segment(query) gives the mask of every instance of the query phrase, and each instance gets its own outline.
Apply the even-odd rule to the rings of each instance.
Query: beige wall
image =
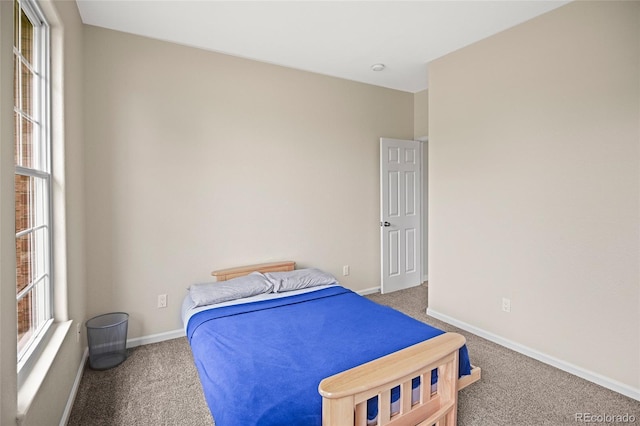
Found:
[[[70,319],[75,321],[61,346],[22,420],[22,425],[36,425],[57,424],[62,416],[86,345],[86,337],[77,342],[74,331],[76,323],[82,323],[86,315],[84,224],[84,209],[83,122],[81,86],[82,76],[82,24],[75,2],[59,1],[39,1],[51,27],[52,53],[52,82],[54,153],[54,230],[64,244],[56,243],[56,320],[65,321]],[[2,236],[1,269],[3,283],[15,282],[15,247],[12,242],[15,230],[13,210],[13,150],[12,107],[7,111],[6,104],[11,105],[12,99],[11,95],[1,97],[0,117],[2,140],[0,169],[2,176],[0,220]],[[0,322],[2,329],[1,338],[2,398],[0,424],[15,424],[17,415],[16,394],[16,352],[15,287],[4,286],[0,298],[3,307]],[[0,92],[9,92],[12,84],[12,70],[7,74],[5,64],[12,63],[11,42],[11,19],[6,26],[5,18],[12,15],[12,2],[0,2],[0,17],[2,21],[2,49],[0,53]]]
[[[424,90],[414,94],[414,139],[428,137],[429,132],[428,125],[428,103],[429,99],[428,94],[428,90]]]
[[[429,308],[619,384],[640,393],[640,212],[639,201],[640,151],[640,2],[576,2],[432,62],[429,67],[430,205]],[[512,313],[501,312],[501,297],[511,298]]]
[[[14,124],[13,109],[13,73],[12,34],[13,6],[12,2],[0,2],[0,283],[0,349],[0,424],[9,425],[15,423],[17,398],[17,386],[16,365],[17,359],[16,346],[17,336],[15,286],[4,284],[16,282],[15,244],[14,162],[13,129]]]
[[[130,338],[180,329],[179,307],[189,284],[209,280],[212,269],[283,259],[296,260],[301,267],[315,266],[333,273],[348,287],[357,290],[379,286],[379,137],[411,138],[413,134],[413,94],[406,93],[227,56],[93,27],[85,27],[85,82],[88,269],[89,315],[118,310],[130,313]],[[157,309],[157,294],[168,294],[168,308]],[[342,265],[351,265],[351,276],[341,277]]]

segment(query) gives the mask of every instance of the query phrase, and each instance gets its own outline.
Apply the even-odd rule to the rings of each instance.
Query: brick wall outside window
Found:
[[[34,167],[37,160],[34,156],[33,137],[33,123],[20,114],[15,113],[14,145],[15,149],[15,163],[27,167]],[[22,111],[33,115],[33,77],[31,71],[14,54],[14,105]],[[33,276],[34,266],[31,233],[21,238],[16,238],[16,295],[37,278]],[[31,178],[15,174],[15,210],[16,232],[32,227],[32,209]],[[19,48],[20,54],[28,61],[33,61],[34,27],[15,1],[14,6],[14,44],[20,39]],[[17,302],[17,317],[18,343],[30,333],[33,324],[32,315],[32,292]]]
[[[32,268],[30,242],[29,238],[16,238],[16,254],[17,258],[16,269],[16,295],[30,283],[32,278],[31,274]],[[28,178],[21,176],[16,176],[15,192],[16,194],[16,229],[24,229],[29,226]],[[30,330],[31,320],[31,296],[27,295],[22,299],[18,301],[17,313],[18,331],[18,341]]]

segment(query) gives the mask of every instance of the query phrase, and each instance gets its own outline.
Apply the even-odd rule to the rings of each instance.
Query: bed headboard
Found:
[[[279,262],[275,262],[251,265],[244,266],[213,271],[211,275],[215,277],[217,281],[224,281],[249,274],[253,272],[259,272],[263,273],[268,272],[276,272],[291,271],[295,269],[295,261],[281,261]]]

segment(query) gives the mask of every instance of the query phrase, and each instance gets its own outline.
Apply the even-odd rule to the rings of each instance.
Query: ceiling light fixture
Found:
[[[371,69],[376,72],[383,71],[386,67],[384,64],[380,63],[379,63],[371,66]]]

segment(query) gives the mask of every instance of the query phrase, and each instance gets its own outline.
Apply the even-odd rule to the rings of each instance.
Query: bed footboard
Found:
[[[458,380],[458,352],[465,342],[465,337],[456,333],[446,333],[441,335],[327,378],[320,382],[319,391],[323,398],[322,412],[323,426],[367,426],[367,400],[377,396],[378,410],[377,425],[421,425],[430,426],[434,424],[454,426],[456,424]],[[400,385],[399,407],[396,413],[391,413],[391,390]],[[421,379],[419,398],[412,400],[412,380],[417,377]],[[431,373],[432,369],[438,369],[438,381],[434,391],[431,391]]]

